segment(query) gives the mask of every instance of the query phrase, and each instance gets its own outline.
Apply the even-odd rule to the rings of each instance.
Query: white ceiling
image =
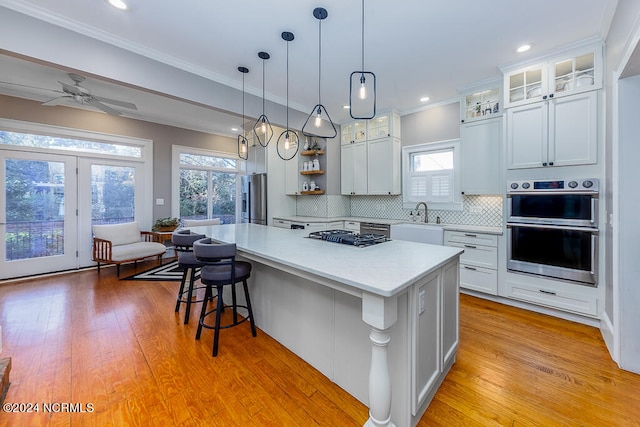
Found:
[[[289,43],[289,105],[307,115],[318,100],[318,22],[311,13],[318,5],[327,9],[329,17],[322,21],[321,99],[335,122],[342,123],[350,119],[342,106],[348,104],[349,74],[361,69],[361,0],[323,0],[316,3],[290,0],[201,1],[129,0],[131,11],[123,12],[110,7],[105,0],[0,0],[0,5],[165,63],[238,90],[242,87],[242,75],[236,69],[242,65],[251,69],[246,76],[246,93],[262,96],[262,62],[257,55],[260,50],[270,53],[272,58],[264,62],[266,99],[285,105],[286,85],[286,43],[279,37],[282,31],[293,31],[296,39]],[[476,82],[501,76],[499,67],[543,55],[560,46],[597,36],[605,39],[617,0],[541,0],[534,2],[507,0],[401,0],[367,0],[365,4],[365,69],[377,75],[378,111],[393,109],[402,114],[454,99],[458,95],[457,88]],[[225,115],[224,110],[234,110],[224,103],[202,107],[104,80],[93,74],[82,84],[96,95],[136,103],[138,112],[125,112],[125,116],[194,129],[232,135],[230,123],[238,122],[237,115]],[[28,90],[15,84],[60,90],[59,80],[70,83],[64,63],[52,67],[0,54],[0,80],[15,83],[10,85],[0,83],[0,93],[46,101],[57,94],[46,90]],[[526,41],[536,44],[530,52],[517,55],[515,48]],[[418,101],[423,95],[431,99],[426,105]],[[11,53],[0,40],[0,50]],[[60,50],[78,47],[61,45]],[[303,123],[292,123],[292,127],[301,127]],[[88,54],[78,49],[77,55]]]

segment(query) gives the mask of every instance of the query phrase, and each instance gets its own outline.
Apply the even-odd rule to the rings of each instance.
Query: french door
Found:
[[[145,225],[143,219],[149,216],[150,205],[144,203],[145,185],[144,165],[142,163],[94,158],[80,158],[79,163],[78,174],[81,178],[78,185],[79,203],[79,227],[78,231],[79,251],[79,267],[94,265],[91,259],[92,253],[92,226],[98,224],[112,224],[137,221],[141,229],[149,230]]]
[[[0,248],[0,279],[18,277],[77,268],[77,190],[76,157],[72,156],[5,150],[0,150],[0,234],[3,238]]]

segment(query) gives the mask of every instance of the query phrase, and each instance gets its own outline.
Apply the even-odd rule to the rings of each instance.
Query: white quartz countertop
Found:
[[[395,224],[408,223],[419,224],[422,222],[413,222],[396,219],[370,218],[356,217],[335,217],[331,218],[323,217],[293,216],[283,216],[281,217],[273,217],[276,219],[301,223],[328,223],[338,221],[346,221],[365,222],[394,225]],[[501,235],[503,231],[502,227],[495,227],[460,224],[443,224],[428,223],[428,225],[437,226],[442,226],[444,230],[470,232]]]
[[[239,253],[249,258],[265,259],[284,266],[292,267],[307,273],[329,279],[358,290],[387,297],[397,294],[448,261],[462,253],[463,249],[396,240],[362,248],[308,238],[308,230],[292,230],[253,224],[229,224],[198,227],[188,227],[191,231],[203,234],[217,241],[227,243],[236,243]]]

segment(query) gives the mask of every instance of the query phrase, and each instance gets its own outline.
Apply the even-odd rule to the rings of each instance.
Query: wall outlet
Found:
[[[483,213],[483,208],[478,206],[473,206],[469,208],[470,215],[471,214],[479,215]]]
[[[425,300],[426,292],[423,290],[419,292],[419,314],[420,314],[424,313],[425,309]]]
[[[163,206],[164,204],[164,199],[162,198],[157,198],[156,201],[156,205],[159,206]]]

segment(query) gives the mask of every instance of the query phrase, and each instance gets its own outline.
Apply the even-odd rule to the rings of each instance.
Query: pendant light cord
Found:
[[[243,83],[242,88],[243,86],[242,109],[242,124],[241,128],[244,139],[245,129],[244,131],[245,117],[245,73],[243,73]]]
[[[262,105],[263,109],[262,113],[264,116],[265,110],[265,59],[262,59],[263,63],[263,84]]]
[[[289,97],[288,99],[289,91],[289,82],[288,78],[289,68],[289,41],[287,41],[286,44],[286,123],[287,131],[289,128],[289,122],[288,120],[289,116]]]
[[[364,49],[365,44],[364,40],[365,22],[365,0],[362,0],[362,68],[360,69],[365,70],[364,65],[365,47]]]
[[[319,57],[318,70],[319,68],[318,76],[319,74],[318,83],[318,104],[321,105],[321,57],[322,53],[321,46],[321,24],[322,20],[320,18],[319,21]]]

